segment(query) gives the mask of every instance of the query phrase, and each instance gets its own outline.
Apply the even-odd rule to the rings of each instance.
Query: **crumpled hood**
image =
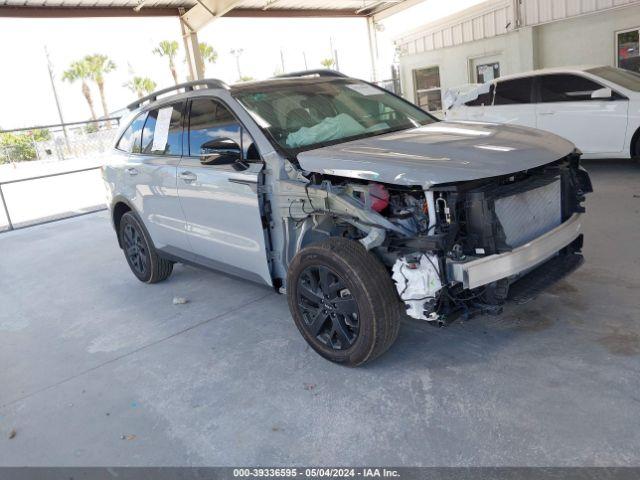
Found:
[[[509,174],[537,167],[558,160],[572,152],[575,147],[572,143],[556,135],[530,128],[508,125],[478,122],[437,122],[422,127],[385,134],[302,152],[297,157],[301,167],[306,171],[406,186],[417,185],[427,188],[438,184],[479,179]]]

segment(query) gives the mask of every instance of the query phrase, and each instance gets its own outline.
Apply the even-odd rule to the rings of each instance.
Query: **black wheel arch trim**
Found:
[[[630,145],[630,154],[631,158],[638,157],[640,157],[640,127],[638,127],[634,133],[631,140]]]
[[[126,205],[130,211],[136,216],[141,226],[144,230],[145,235],[149,240],[154,249],[156,248],[152,238],[141,216],[129,200],[122,196],[115,196],[112,201],[110,208],[112,225],[116,233],[118,244],[121,249],[122,247],[119,228],[119,222],[116,222],[115,214],[117,205],[122,204]],[[123,215],[128,212],[123,212],[122,215]]]

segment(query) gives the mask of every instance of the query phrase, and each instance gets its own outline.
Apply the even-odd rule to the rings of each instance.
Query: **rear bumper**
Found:
[[[532,268],[549,259],[559,251],[570,244],[581,234],[582,226],[582,214],[576,212],[566,221],[557,227],[509,252],[502,253],[463,262],[448,260],[446,266],[449,281],[462,283],[465,289],[473,289],[501,279],[516,275]]]

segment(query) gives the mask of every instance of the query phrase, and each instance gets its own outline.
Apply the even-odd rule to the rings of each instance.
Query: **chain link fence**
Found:
[[[119,123],[119,118],[109,118],[94,121],[80,122],[42,126],[0,131],[0,164],[39,160],[49,160],[56,161],[102,154],[111,147],[114,135]]]
[[[119,118],[110,118],[94,121],[69,123],[0,131],[0,231],[13,229],[105,209],[105,192],[99,169],[104,163],[104,155],[111,149],[119,123]]]

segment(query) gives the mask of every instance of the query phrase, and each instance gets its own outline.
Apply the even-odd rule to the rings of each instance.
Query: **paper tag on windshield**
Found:
[[[154,132],[152,147],[152,151],[157,151],[164,152],[167,144],[169,128],[173,110],[173,106],[159,109]]]
[[[346,86],[351,89],[361,94],[366,96],[375,95],[380,95],[382,92],[378,89],[370,85],[362,83],[355,84],[347,84]]]

